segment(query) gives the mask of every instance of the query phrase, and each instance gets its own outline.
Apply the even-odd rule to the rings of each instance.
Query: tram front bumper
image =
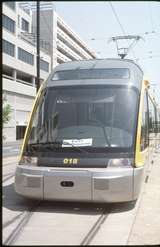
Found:
[[[18,165],[16,169],[15,180],[15,189],[17,193],[27,197],[48,200],[80,201],[101,202],[117,202],[130,201],[135,200],[138,196],[140,188],[140,183],[143,169],[136,170],[136,172],[133,171],[136,169],[130,168],[118,168],[96,169],[84,169],[82,170],[78,169],[74,170],[69,168],[65,169],[59,168],[60,169],[41,167],[33,167]],[[136,181],[136,184],[133,182]]]

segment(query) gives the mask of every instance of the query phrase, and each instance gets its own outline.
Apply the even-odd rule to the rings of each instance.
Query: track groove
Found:
[[[17,226],[13,230],[6,240],[4,241],[4,245],[13,245],[20,235],[26,225],[32,216],[35,211],[36,208],[40,205],[41,201],[38,201],[38,203],[30,208],[29,210],[25,211],[24,210],[23,217]]]
[[[80,244],[81,245],[89,245],[89,244],[95,236],[101,226],[104,222],[108,216],[109,215],[108,210],[105,209],[98,219],[94,224],[88,233],[85,237]]]
[[[14,162],[18,163],[18,161],[11,161],[13,162],[5,163],[4,162],[3,167],[10,166],[12,165],[13,167],[15,165]]]
[[[11,175],[8,175],[8,177],[3,179],[2,181],[3,183],[10,179],[10,178],[14,177],[15,173],[14,171]]]

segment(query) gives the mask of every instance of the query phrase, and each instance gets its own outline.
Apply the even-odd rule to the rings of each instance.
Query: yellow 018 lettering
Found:
[[[68,159],[66,157],[63,161],[64,164],[68,164]]]
[[[78,159],[76,158],[72,158],[74,159],[70,158],[71,159],[66,158],[63,160],[63,164],[78,164]]]
[[[77,164],[78,163],[78,159],[74,158],[76,159],[73,159],[73,164]]]

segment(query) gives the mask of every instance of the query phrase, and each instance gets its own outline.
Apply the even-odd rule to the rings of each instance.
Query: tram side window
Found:
[[[151,97],[148,97],[149,109],[149,130],[150,136],[153,135],[156,131],[156,116],[155,107],[151,99],[149,98]]]
[[[158,114],[159,116],[157,108],[155,106],[155,131],[156,135],[160,132],[159,129],[160,125],[159,127],[159,118]]]
[[[157,117],[158,115],[157,121],[158,129],[158,133],[160,133],[160,113],[158,111]]]
[[[159,116],[157,108],[155,106],[155,132],[156,134],[159,133]]]
[[[148,145],[148,113],[147,100],[147,96],[145,91],[144,100],[143,106],[142,119],[141,134],[141,151],[143,151]]]

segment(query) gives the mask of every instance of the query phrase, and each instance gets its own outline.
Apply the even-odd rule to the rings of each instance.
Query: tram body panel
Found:
[[[57,169],[49,167],[45,168],[22,166],[17,166],[16,171],[16,181],[15,188],[16,192],[27,197],[43,199],[50,200],[84,201],[101,202],[116,202],[131,201],[136,199],[140,190],[143,168],[120,168],[82,169],[78,169],[61,168]],[[73,182],[73,186],[62,186],[61,183],[66,181]],[[135,184],[133,187],[133,178],[134,177]]]
[[[15,185],[15,190],[17,193],[26,197],[32,198],[39,199],[43,200],[43,186],[44,188],[43,179],[43,174],[39,171],[40,170],[36,171],[32,168],[33,169],[28,169],[28,167],[23,167],[17,166],[15,176],[15,182],[14,187]]]

